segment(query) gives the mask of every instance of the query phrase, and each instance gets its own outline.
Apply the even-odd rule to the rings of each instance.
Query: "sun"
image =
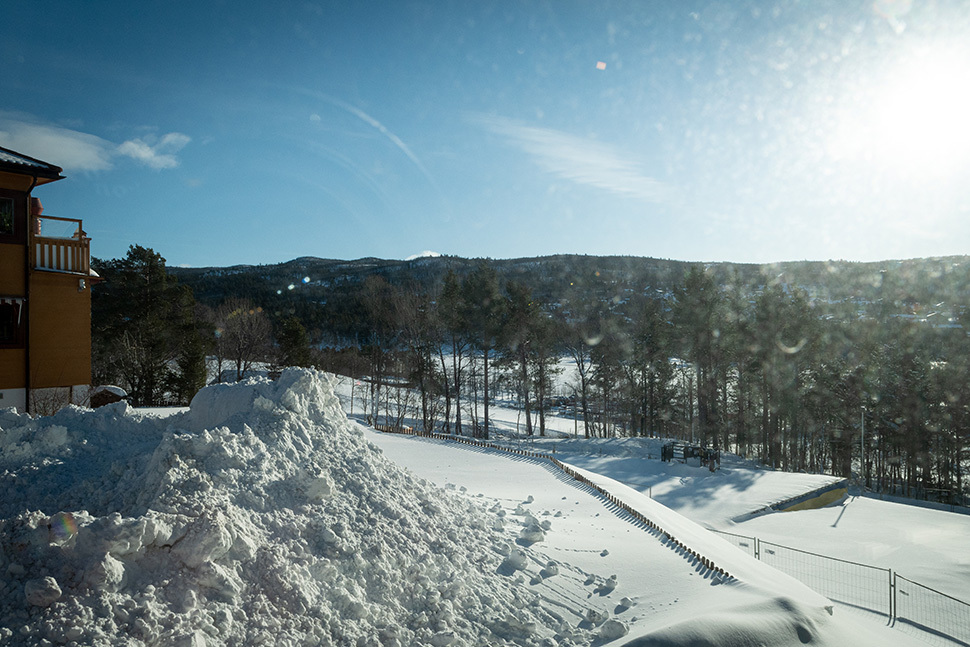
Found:
[[[882,139],[880,147],[888,154],[905,162],[918,165],[945,165],[966,154],[966,147],[970,139],[970,86],[967,82],[968,60],[947,52],[937,51],[924,54],[902,66],[876,98],[873,108],[873,126]]]
[[[839,159],[855,158],[915,178],[948,176],[970,157],[970,85],[967,72],[970,68],[970,53],[965,49],[937,47],[915,51],[887,66],[875,77],[873,86],[863,91],[855,90],[852,106],[846,109],[829,146],[830,154]]]

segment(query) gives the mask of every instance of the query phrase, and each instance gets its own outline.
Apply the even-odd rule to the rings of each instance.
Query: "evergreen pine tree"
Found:
[[[125,258],[105,261],[94,260],[92,264],[105,281],[97,286],[92,295],[92,324],[94,377],[97,382],[118,384],[127,390],[136,406],[151,406],[165,403],[167,389],[171,386],[176,362],[186,351],[186,345],[196,342],[195,300],[188,288],[179,285],[176,279],[166,272],[164,257],[148,248],[132,244]]]
[[[295,316],[290,316],[280,323],[277,335],[278,353],[278,362],[281,367],[308,367],[313,364],[309,336],[301,321]]]

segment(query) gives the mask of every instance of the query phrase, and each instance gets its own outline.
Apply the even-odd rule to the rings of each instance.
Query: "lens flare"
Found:
[[[49,527],[52,541],[56,543],[62,543],[67,541],[77,533],[78,528],[76,520],[70,512],[59,512],[51,517],[49,521]]]

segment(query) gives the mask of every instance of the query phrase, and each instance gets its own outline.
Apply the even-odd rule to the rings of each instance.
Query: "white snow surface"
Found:
[[[91,396],[95,393],[106,392],[111,393],[119,397],[123,398],[128,396],[128,393],[122,388],[117,386],[111,385],[103,385],[95,387],[91,392]]]
[[[334,378],[318,372],[290,369],[276,382],[261,380],[208,387],[197,395],[189,409],[164,417],[136,412],[123,402],[92,411],[74,407],[43,419],[0,410],[0,645],[173,645],[180,647],[235,645],[626,645],[639,646],[705,645],[726,646],[921,644],[900,633],[846,613],[801,584],[755,560],[636,489],[589,471],[587,475],[695,550],[726,568],[734,578],[719,577],[658,532],[652,532],[549,464],[439,441],[365,432],[345,416],[333,392]]]
[[[696,558],[636,524],[588,488],[537,461],[438,440],[368,432],[389,457],[426,478],[474,499],[496,502],[515,531],[532,523],[529,518],[551,519],[551,529],[540,542],[523,549],[532,560],[522,560],[524,577],[543,597],[543,604],[552,604],[556,597],[548,585],[566,586],[573,614],[585,608],[586,623],[600,627],[594,645],[747,647],[813,644],[831,646],[919,645],[919,640],[886,627],[884,618],[873,621],[837,607],[792,578],[752,558],[699,525],[616,480],[584,470],[578,471],[645,515],[696,552],[726,569],[734,578],[726,581],[700,566]],[[551,560],[566,577],[545,577]],[[614,637],[615,623],[606,628],[608,618],[624,625],[626,634]]]
[[[0,573],[0,644],[176,645],[408,645],[491,644],[507,640],[530,645],[555,637],[561,644],[586,643],[591,631],[565,626],[559,614],[543,607],[529,588],[499,571],[508,546],[479,504],[448,495],[388,461],[343,414],[326,375],[290,369],[277,382],[259,381],[205,388],[196,396],[189,411],[165,418],[142,416],[121,403],[93,411],[71,408],[52,417],[35,419],[8,411],[0,412],[0,481],[5,495],[0,503]]]

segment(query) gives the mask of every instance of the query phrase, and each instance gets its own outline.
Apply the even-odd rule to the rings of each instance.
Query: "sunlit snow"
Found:
[[[0,640],[11,644],[274,645],[749,645],[847,645],[919,644],[897,631],[848,613],[798,582],[745,555],[704,528],[633,487],[589,471],[589,478],[665,529],[667,534],[653,532],[547,462],[490,450],[368,431],[347,419],[333,390],[334,378],[310,371],[289,370],[276,382],[261,380],[205,388],[188,409],[165,417],[141,413],[120,402],[95,411],[72,408],[46,419],[0,411],[0,547]],[[705,568],[698,555],[722,565],[730,577]]]

